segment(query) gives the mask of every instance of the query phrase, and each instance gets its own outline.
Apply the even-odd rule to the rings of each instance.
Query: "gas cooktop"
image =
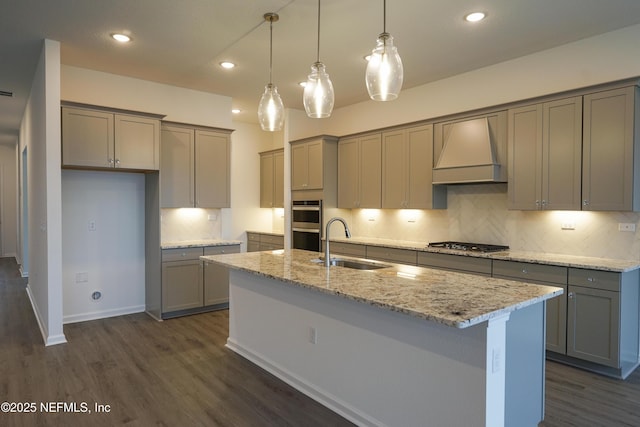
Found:
[[[474,243],[465,242],[447,241],[442,242],[433,242],[428,244],[428,247],[449,249],[454,250],[466,251],[481,252],[495,252],[508,250],[510,248],[508,246],[488,244]]]

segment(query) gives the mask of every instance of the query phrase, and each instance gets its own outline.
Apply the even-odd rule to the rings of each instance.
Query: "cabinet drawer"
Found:
[[[525,281],[550,283],[559,284],[567,284],[567,268],[565,267],[511,261],[493,260],[493,276],[507,278],[520,279]]]
[[[270,245],[274,245],[283,247],[284,245],[284,237],[282,236],[270,235],[264,234],[260,236],[260,239],[261,243],[265,243]]]
[[[413,250],[393,248],[388,248],[373,246],[366,246],[366,258],[374,259],[399,263],[413,265],[417,265],[417,252]]]
[[[338,242],[330,242],[330,252],[333,254],[338,254],[356,257],[362,258],[366,257],[366,245],[348,243]]]
[[[260,242],[260,234],[256,233],[251,233],[247,232],[247,238],[248,242]]]
[[[259,242],[251,241],[249,241],[247,245],[247,252],[256,252],[261,250]]]
[[[464,256],[425,252],[418,252],[417,260],[418,266],[423,266],[430,267],[481,274],[490,276],[492,269],[492,260],[485,258],[479,258]]]
[[[261,243],[260,246],[260,251],[268,251],[279,250],[283,249],[283,245],[277,244]]]
[[[234,253],[240,253],[240,245],[222,245],[220,246],[210,246],[204,248],[204,256],[211,255],[225,254]]]
[[[620,291],[620,273],[574,268],[569,268],[568,283],[572,285],[594,288],[618,292]]]
[[[162,262],[172,261],[195,260],[199,260],[199,257],[203,255],[203,250],[200,246],[195,248],[182,248],[162,249]]]

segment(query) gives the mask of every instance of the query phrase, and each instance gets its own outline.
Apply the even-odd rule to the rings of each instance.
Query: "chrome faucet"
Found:
[[[345,235],[347,238],[351,238],[351,234],[346,221],[342,218],[338,217],[334,217],[327,222],[325,233],[325,240],[324,263],[327,268],[330,266],[329,237],[329,232],[330,226],[333,222],[338,221],[342,223],[344,227],[345,231]]]

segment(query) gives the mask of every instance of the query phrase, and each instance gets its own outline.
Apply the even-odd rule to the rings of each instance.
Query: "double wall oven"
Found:
[[[322,200],[294,200],[292,203],[292,247],[295,249],[301,249],[318,252],[322,252]]]

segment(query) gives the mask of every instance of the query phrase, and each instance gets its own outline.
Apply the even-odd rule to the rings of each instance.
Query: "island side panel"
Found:
[[[458,329],[292,285],[241,271],[233,270],[230,276],[230,333],[227,346],[325,405],[360,425],[397,426],[436,425],[485,425],[484,419],[503,425],[504,409],[504,393],[487,393],[487,389],[496,388],[495,374],[504,378],[504,372],[487,372],[487,323],[464,329]],[[492,346],[498,345],[497,351],[504,355],[506,348],[494,343],[505,342],[503,327],[502,338],[494,337]]]

